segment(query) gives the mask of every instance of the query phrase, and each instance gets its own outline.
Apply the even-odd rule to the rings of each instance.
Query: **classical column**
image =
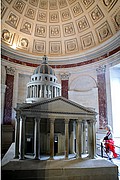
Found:
[[[20,130],[20,112],[17,112],[16,115],[15,128],[15,158],[19,158],[19,136],[20,132],[19,134]]]
[[[77,120],[77,124],[76,135],[76,152],[77,158],[81,157],[81,149],[82,151],[81,144],[81,134],[82,126],[81,128],[82,124],[82,121],[81,120]]]
[[[53,159],[54,155],[54,125],[55,119],[50,119],[50,159]]]
[[[4,108],[4,103],[5,97],[6,85],[2,84],[1,85],[1,124],[3,124],[3,120]]]
[[[68,159],[69,151],[69,119],[65,119],[65,159]]]
[[[75,149],[76,145],[76,121],[74,121],[73,124],[73,153],[76,153],[76,147]]]
[[[26,158],[24,157],[25,155],[25,124],[26,116],[22,116],[21,120],[20,129],[20,157],[18,158],[22,159]]]
[[[61,73],[60,76],[61,80],[62,92],[62,96],[68,99],[68,83],[70,74],[68,73]]]
[[[100,129],[104,129],[106,124],[108,124],[107,115],[107,101],[106,86],[106,79],[105,75],[106,71],[106,66],[104,65],[105,66],[100,66],[100,67],[96,69],[97,73],[97,78],[98,90],[98,94],[99,110],[99,127]]]
[[[95,145],[96,147],[95,138],[95,121],[93,120],[87,120],[88,126],[88,150],[89,156],[90,158],[94,158],[95,156]]]
[[[34,136],[34,155],[35,153],[34,159],[38,160],[39,158],[40,160],[40,119],[39,118],[35,118],[35,123]]]
[[[83,141],[82,139],[83,145],[83,153],[86,153],[86,121],[82,121],[83,133]]]
[[[46,98],[46,85],[44,85],[44,98]]]
[[[4,109],[4,113],[3,124],[11,124],[12,118],[12,111],[13,95],[13,91],[14,81],[14,77],[15,69],[11,67],[6,67],[6,87],[5,98]]]

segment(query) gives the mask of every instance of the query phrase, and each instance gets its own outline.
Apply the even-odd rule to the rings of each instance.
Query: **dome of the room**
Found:
[[[112,0],[108,1],[104,0],[2,0],[2,31],[1,35],[4,46],[12,48],[16,48],[16,53],[20,52],[37,56],[42,56],[45,54],[49,57],[59,57],[75,55],[79,54],[95,47],[101,44],[109,39],[113,36],[119,31],[120,27],[120,0]]]

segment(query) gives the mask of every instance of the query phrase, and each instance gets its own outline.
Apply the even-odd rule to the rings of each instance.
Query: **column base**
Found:
[[[17,156],[15,156],[14,159],[19,159],[19,155]]]
[[[49,160],[54,160],[54,157],[50,157]]]
[[[25,160],[27,158],[23,157],[20,157],[19,160]]]
[[[65,160],[68,160],[68,157],[65,157]]]
[[[40,157],[34,157],[34,160],[40,160]]]

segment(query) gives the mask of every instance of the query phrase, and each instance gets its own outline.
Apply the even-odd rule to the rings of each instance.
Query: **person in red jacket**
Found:
[[[112,129],[110,125],[107,125],[105,129],[107,130],[106,136],[105,136],[103,140],[105,143],[106,152],[108,155],[108,156],[110,160],[113,156],[114,158],[118,157],[117,152],[116,154],[115,149],[113,137]]]

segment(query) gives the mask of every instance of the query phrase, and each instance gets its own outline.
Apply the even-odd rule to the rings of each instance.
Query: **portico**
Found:
[[[61,97],[56,97],[56,98],[44,100],[42,101],[30,104],[23,104],[15,109],[16,111],[16,123],[15,154],[16,158],[24,159],[26,155],[27,151],[27,143],[33,139],[32,142],[33,146],[31,146],[34,158],[35,159],[40,159],[41,153],[44,154],[45,150],[50,157],[50,159],[54,159],[55,151],[55,147],[57,143],[57,154],[64,154],[66,160],[70,152],[75,154],[76,158],[81,158],[82,153],[88,153],[90,158],[94,158],[95,152],[95,132],[96,112],[84,107],[77,104],[65,98]],[[30,126],[33,131],[30,131]],[[18,132],[20,128],[20,133]]]

